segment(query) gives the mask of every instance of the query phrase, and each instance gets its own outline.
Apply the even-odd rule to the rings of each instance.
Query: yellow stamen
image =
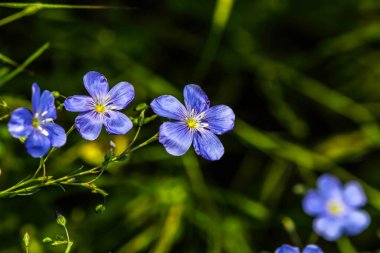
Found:
[[[105,106],[104,106],[101,104],[96,104],[95,106],[95,110],[99,113],[104,113],[106,110]]]
[[[39,122],[38,117],[34,117],[32,121],[32,125],[34,128],[38,128],[39,126]]]
[[[336,215],[337,215],[341,214],[344,210],[344,208],[341,203],[335,202],[333,202],[328,205],[328,210],[331,214]]]
[[[189,128],[193,129],[197,128],[198,123],[195,119],[191,118],[188,118],[186,121],[186,122],[189,127]]]

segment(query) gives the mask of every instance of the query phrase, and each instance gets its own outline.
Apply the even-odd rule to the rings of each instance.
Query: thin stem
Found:
[[[131,153],[155,141],[158,140],[158,133],[156,133],[156,134],[144,142],[131,149],[129,153]]]

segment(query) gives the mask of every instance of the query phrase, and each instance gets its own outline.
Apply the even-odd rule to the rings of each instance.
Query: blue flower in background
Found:
[[[332,241],[339,239],[343,234],[352,235],[356,235],[360,233],[368,227],[370,223],[370,217],[367,212],[359,209],[367,203],[367,199],[361,186],[358,182],[352,181],[343,186],[337,178],[329,174],[325,174],[320,176],[317,182],[318,189],[308,191],[303,200],[303,209],[308,214],[316,217],[313,224],[314,230],[315,232],[327,240]]]
[[[83,138],[89,140],[95,140],[99,135],[104,124],[106,131],[110,134],[121,135],[126,133],[131,129],[133,125],[130,119],[124,114],[118,111],[126,108],[129,103],[134,99],[134,87],[129,83],[125,82],[121,82],[116,85],[110,90],[106,78],[101,74],[94,71],[90,71],[83,78],[84,85],[91,96],[81,95],[76,95],[69,97],[65,100],[64,105],[67,111],[76,112],[81,112],[81,114],[75,118],[75,126]]]
[[[299,248],[288,245],[285,244],[280,247],[276,249],[275,253],[300,253],[300,252]],[[318,246],[310,244],[311,245],[307,245],[307,247],[303,249],[302,253],[323,253],[323,252]]]
[[[51,147],[60,147],[64,145],[66,141],[66,135],[64,129],[60,126],[52,122],[56,119],[56,109],[54,103],[54,97],[51,92],[45,90],[42,94],[38,85],[35,82],[32,86],[32,111],[26,108],[19,108],[14,111],[11,116],[10,121],[8,124],[8,129],[12,136],[16,138],[26,138],[25,145],[27,150],[30,155],[36,158],[43,157]]]
[[[210,102],[207,96],[199,86],[194,84],[185,85],[184,92],[185,107],[175,97],[168,95],[164,95],[157,98],[152,101],[151,106],[154,112],[160,116],[176,120],[175,122],[166,122],[161,125],[159,131],[159,141],[165,148],[169,154],[179,156],[186,153],[192,143],[197,154],[209,160],[219,160],[224,153],[224,147],[217,136],[233,129],[234,125],[235,115],[231,108],[225,105],[219,105],[210,107]]]

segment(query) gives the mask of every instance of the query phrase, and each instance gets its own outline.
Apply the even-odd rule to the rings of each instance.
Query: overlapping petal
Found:
[[[197,131],[194,135],[194,146],[195,152],[199,155],[208,160],[218,160],[221,158],[224,153],[224,148],[218,137],[215,135],[210,131],[206,130],[201,130],[203,131]]]
[[[162,117],[178,120],[183,120],[185,117],[186,108],[174,97],[170,95],[163,95],[153,100],[150,105],[153,111],[158,115]]]
[[[341,237],[343,233],[344,223],[341,219],[326,216],[323,216],[316,218],[313,223],[313,227],[315,232],[320,235],[325,239],[330,241],[334,241]]]
[[[42,128],[45,128],[49,134],[48,136],[49,140],[50,138],[51,146],[55,147],[59,147],[63,146],[66,142],[66,134],[64,129],[60,126],[54,123],[49,123],[43,126],[45,127]]]
[[[87,112],[83,113],[76,117],[75,122],[75,126],[76,128],[84,139],[89,140],[95,140],[99,135],[101,131],[103,123],[103,117],[94,111],[90,111],[92,112]]]
[[[366,229],[369,225],[371,220],[370,217],[367,212],[360,210],[356,210],[351,212],[346,216],[344,224],[344,228],[346,233],[350,235],[355,235],[360,233]]]
[[[108,93],[109,100],[108,101],[108,106],[113,110],[121,110],[126,108],[129,103],[133,100],[135,95],[134,88],[130,83],[126,82],[120,82],[111,89]]]
[[[109,87],[107,80],[103,75],[95,71],[90,71],[85,75],[83,79],[84,85],[86,89],[94,100],[97,101],[106,97],[107,93],[108,93]]]
[[[283,245],[277,249],[276,249],[275,253],[300,253],[299,248],[291,246],[292,245],[285,245],[287,244]]]
[[[65,108],[67,111],[76,112],[84,112],[94,110],[94,102],[92,98],[88,96],[84,95],[75,95],[67,98],[64,103]]]
[[[306,194],[304,198],[302,203],[304,211],[308,214],[313,216],[317,215],[321,213],[325,210],[324,204],[324,199],[322,199],[318,192],[314,190],[309,190]]]
[[[228,131],[232,130],[234,126],[235,116],[235,115],[231,108],[225,105],[218,105],[210,108],[206,111],[203,120],[205,122],[208,124],[208,127],[213,133],[218,134],[223,134]]]
[[[29,109],[25,108],[19,108],[14,111],[11,115],[10,122],[9,120],[8,126],[8,130],[13,137],[18,138],[26,137],[32,132],[33,128],[32,124],[33,118],[32,112]]]
[[[43,157],[48,151],[51,147],[51,143],[48,137],[42,134],[38,129],[34,129],[32,133],[28,136],[25,142],[25,145],[28,152],[32,157],[37,158]]]
[[[193,110],[194,110],[196,114],[198,114],[205,111],[209,108],[210,104],[210,102],[206,94],[201,88],[201,87],[195,84],[190,84],[185,86],[184,91],[184,99],[186,107],[188,111]]]
[[[329,174],[322,174],[318,179],[317,184],[319,192],[324,196],[329,197],[333,196],[334,195],[341,195],[342,187],[340,181],[336,177]]]
[[[188,127],[181,122],[165,122],[160,126],[159,135],[159,141],[165,148],[168,153],[175,156],[179,156],[185,154],[189,148],[193,140],[193,133],[189,131]]]
[[[40,98],[39,103],[37,110],[33,112],[40,114],[39,115],[44,118],[56,119],[56,109],[54,105],[54,97],[52,93],[46,90],[44,90]]]
[[[367,202],[367,198],[362,187],[359,183],[355,182],[350,182],[345,185],[343,192],[343,195],[346,203],[350,205],[352,207],[360,207],[366,204]]]
[[[323,253],[323,252],[318,246],[314,245],[310,245],[306,246],[302,252],[303,253]]]
[[[39,107],[40,102],[41,92],[39,86],[38,87],[37,83],[33,83],[32,88],[32,108],[33,112],[37,112]]]
[[[106,130],[109,134],[121,135],[126,133],[132,128],[133,124],[129,118],[124,114],[117,111],[108,111],[104,116],[104,123]]]

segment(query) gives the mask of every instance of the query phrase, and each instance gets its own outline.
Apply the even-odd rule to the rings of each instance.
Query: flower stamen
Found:
[[[97,103],[96,105],[95,103],[95,111],[97,111],[99,113],[103,113],[107,111],[105,106],[101,104]]]

